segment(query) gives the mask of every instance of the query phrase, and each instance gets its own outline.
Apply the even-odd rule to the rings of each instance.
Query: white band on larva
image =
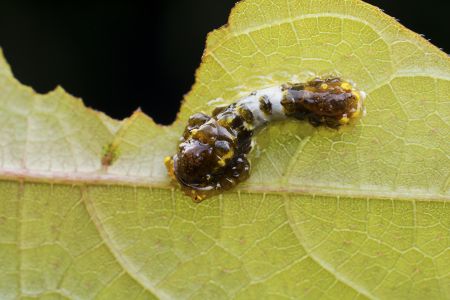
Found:
[[[241,99],[236,102],[237,105],[244,105],[253,113],[254,119],[254,127],[257,128],[263,126],[269,122],[272,121],[284,119],[287,117],[281,104],[283,97],[283,91],[281,86],[277,86],[256,91],[252,93],[248,96]],[[261,97],[267,97],[266,99],[270,102],[271,106],[271,114],[267,114],[263,112],[260,108],[260,101]]]

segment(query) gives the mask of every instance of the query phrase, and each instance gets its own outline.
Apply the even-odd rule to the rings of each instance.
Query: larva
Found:
[[[249,177],[250,165],[247,156],[251,149],[252,138],[256,131],[272,121],[293,117],[297,119],[307,120],[314,126],[324,125],[333,128],[337,128],[360,115],[363,109],[364,92],[358,91],[348,82],[336,77],[316,78],[305,83],[290,83],[255,91],[249,95],[229,105],[215,108],[211,116],[201,113],[196,113],[190,117],[179,144],[177,153],[171,157],[166,157],[165,162],[169,175],[179,183],[183,191],[196,201],[200,201],[210,196],[232,188]]]

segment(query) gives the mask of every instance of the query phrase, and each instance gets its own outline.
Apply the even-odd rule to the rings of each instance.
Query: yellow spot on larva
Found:
[[[169,176],[173,179],[175,179],[174,168],[173,160],[172,157],[168,156],[167,155],[164,159],[164,163],[168,171]]]
[[[225,166],[226,162],[226,160],[232,158],[234,154],[234,151],[231,149],[221,157],[220,158],[218,161],[219,166]]]
[[[245,122],[244,121],[243,125],[246,130],[251,131],[255,129],[255,126],[249,123]]]
[[[352,90],[352,86],[347,82],[343,82],[341,85],[341,88],[345,90],[346,91],[350,91]]]
[[[191,136],[194,136],[198,131],[198,129],[192,129],[190,132]]]
[[[322,90],[327,90],[328,88],[328,84],[324,83],[322,83],[320,87]]]
[[[358,109],[358,110],[354,112],[351,116],[352,118],[356,118],[360,116],[360,109]]]
[[[226,126],[230,125],[233,121],[233,117],[229,116],[227,117],[223,117],[219,120],[219,124],[222,126]]]
[[[223,159],[228,159],[233,157],[234,153],[233,149],[230,149],[223,157]]]
[[[342,117],[339,121],[339,123],[344,125],[345,124],[349,123],[350,119],[347,117]]]
[[[191,190],[192,197],[195,202],[200,202],[205,199],[205,195],[201,195],[194,190]]]

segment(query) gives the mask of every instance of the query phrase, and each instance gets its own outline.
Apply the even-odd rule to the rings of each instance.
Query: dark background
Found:
[[[102,111],[115,118],[121,119],[127,117],[139,107],[159,123],[168,124],[173,121],[184,94],[188,92],[194,81],[194,72],[199,65],[207,33],[226,23],[229,12],[234,5],[235,0],[158,0],[142,2],[124,1],[92,1],[84,3],[80,1],[20,0],[0,0],[0,45],[17,78],[22,82],[40,92],[46,92],[61,84],[69,93],[82,98],[87,105]],[[416,32],[423,34],[434,44],[448,53],[450,49],[449,30],[449,5],[447,0],[414,1],[410,0],[382,1],[366,1],[382,8],[386,13],[399,19],[402,24]]]

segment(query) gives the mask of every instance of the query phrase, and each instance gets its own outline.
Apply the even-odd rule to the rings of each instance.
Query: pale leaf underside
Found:
[[[450,61],[446,55],[375,8],[358,1],[247,0],[236,5],[230,17],[229,25],[211,33],[194,87],[186,97],[177,121],[170,127],[158,126],[141,111],[120,122],[87,108],[60,88],[46,95],[37,94],[14,79],[4,59],[0,56],[0,298],[86,299],[183,298],[209,299],[312,298],[384,298],[433,299],[450,297],[450,216],[449,185]],[[194,203],[170,183],[163,164],[164,156],[173,154],[187,117],[197,111],[211,112],[210,99],[221,98],[228,103],[253,90],[294,80],[308,80],[312,75],[336,74],[353,81],[369,95],[366,102],[367,115],[352,126],[335,131],[295,121],[288,121],[272,125],[257,136],[257,148],[251,153],[252,177],[237,189],[198,204]],[[110,166],[101,165],[108,148],[115,154]]]

